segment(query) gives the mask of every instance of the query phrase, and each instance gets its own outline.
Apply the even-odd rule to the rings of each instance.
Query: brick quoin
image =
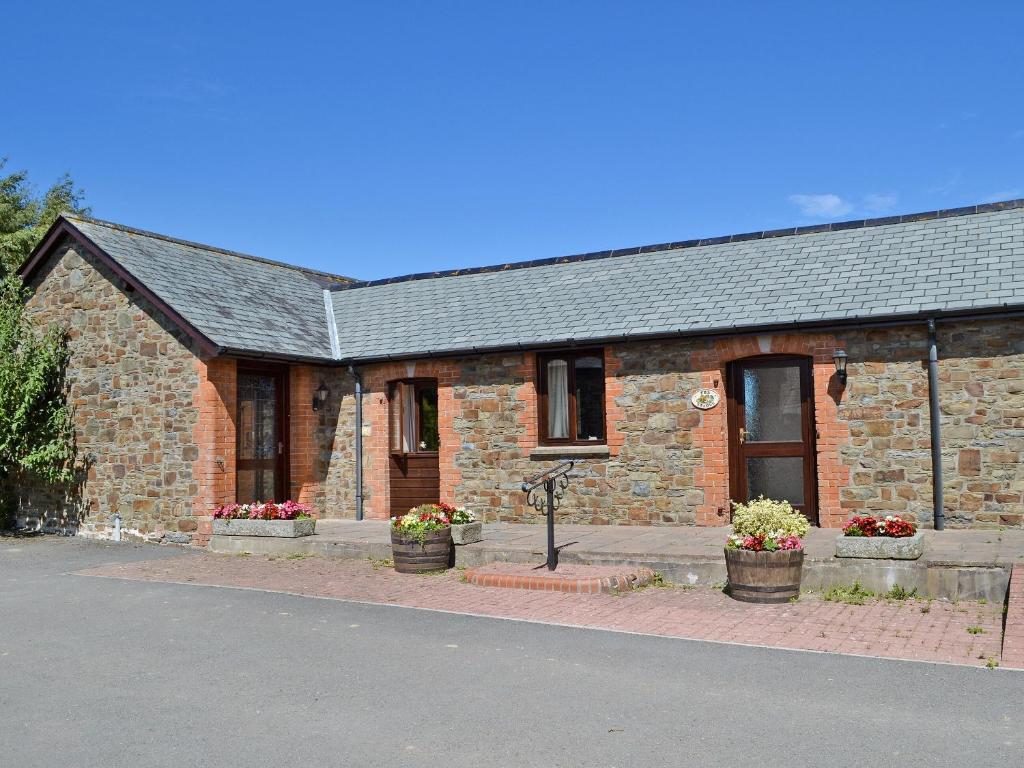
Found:
[[[447,359],[439,359],[413,362],[375,365],[363,369],[364,386],[368,392],[363,401],[365,423],[369,425],[369,436],[364,437],[364,453],[367,459],[367,466],[364,475],[365,517],[369,519],[388,519],[390,507],[388,404],[388,383],[397,379],[420,378],[432,378],[438,381],[438,407],[440,500],[448,501],[454,499],[454,491],[460,480],[460,472],[454,461],[459,444],[453,425],[456,408],[453,387],[460,377],[458,361]]]
[[[237,445],[236,418],[237,362],[229,358],[214,358],[207,361],[196,359],[196,368],[199,375],[199,384],[194,394],[193,403],[200,414],[194,430],[194,438],[199,450],[195,473],[197,487],[192,502],[192,513],[196,520],[197,528],[193,538],[196,544],[206,544],[212,528],[211,517],[217,507],[234,502],[236,497],[236,481],[235,468]]]
[[[320,379],[318,370],[312,366],[304,365],[290,366],[289,377],[289,498],[312,507],[314,516],[318,516],[321,512],[316,507],[316,499],[319,489],[319,481],[316,474],[316,466],[319,449],[316,438],[318,415],[312,408],[314,392],[319,387]]]
[[[708,526],[728,524],[730,507],[729,448],[727,422],[726,374],[728,364],[737,360],[765,355],[798,355],[812,358],[814,426],[817,430],[816,451],[819,520],[821,527],[840,527],[847,517],[840,503],[839,489],[848,483],[849,469],[841,460],[839,448],[849,442],[849,426],[838,418],[838,405],[844,393],[834,378],[833,352],[843,346],[834,335],[801,333],[721,338],[694,354],[694,363],[701,371],[701,386],[716,390],[722,398],[718,407],[701,412],[701,424],[693,430],[694,448],[703,452],[703,464],[695,470],[695,484],[704,491],[705,498],[697,513],[697,525]]]

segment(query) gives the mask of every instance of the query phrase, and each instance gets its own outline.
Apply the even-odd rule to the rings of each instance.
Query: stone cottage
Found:
[[[1024,522],[1024,200],[944,211],[763,232],[363,282],[94,220],[66,216],[57,222],[21,270],[36,317],[68,328],[72,353],[69,381],[84,481],[65,497],[25,488],[24,514],[66,518],[101,531],[117,512],[127,528],[145,535],[202,539],[211,511],[225,502],[291,498],[312,505],[323,518],[387,518],[425,500],[467,504],[491,520],[534,521],[519,487],[523,477],[568,459],[576,460],[575,477],[558,519],[591,524],[725,525],[731,502],[763,495],[788,499],[818,525],[836,527],[854,513],[899,513],[925,525],[1020,527]]]

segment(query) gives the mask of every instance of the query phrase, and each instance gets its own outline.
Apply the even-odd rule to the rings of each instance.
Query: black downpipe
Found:
[[[938,364],[936,324],[934,318],[927,321],[929,336],[928,372],[929,394],[929,406],[931,453],[933,480],[933,502],[934,530],[944,530],[944,493],[941,446]]]
[[[363,492],[363,440],[362,417],[362,401],[363,391],[361,374],[355,367],[350,365],[349,372],[354,379],[355,393],[355,482],[356,520],[363,520],[364,511]]]

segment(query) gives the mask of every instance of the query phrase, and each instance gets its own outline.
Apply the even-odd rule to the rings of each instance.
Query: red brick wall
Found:
[[[838,419],[838,403],[844,394],[835,377],[833,352],[844,345],[832,334],[776,334],[722,338],[710,343],[694,356],[694,365],[701,370],[701,386],[715,389],[721,395],[721,405],[701,413],[701,422],[694,430],[694,448],[703,452],[703,465],[695,470],[695,482],[705,493],[705,501],[697,510],[697,525],[726,525],[729,520],[729,451],[727,425],[726,372],[728,363],[738,359],[760,355],[777,354],[806,356],[812,359],[814,418],[818,434],[816,443],[817,459],[819,519],[821,527],[839,527],[847,516],[841,505],[839,491],[849,480],[849,468],[841,460],[840,447],[850,441],[849,424]]]
[[[390,509],[388,419],[387,387],[389,381],[407,378],[435,378],[438,382],[438,403],[440,494],[441,500],[454,499],[454,488],[459,484],[460,472],[454,460],[458,442],[454,441],[453,419],[456,408],[452,386],[458,377],[458,364],[449,359],[371,366],[363,370],[364,387],[367,391],[363,401],[363,418],[368,427],[369,436],[364,437],[364,451],[367,466],[364,470],[364,514],[367,519],[388,519]]]
[[[313,392],[321,385],[319,369],[306,365],[295,365],[290,367],[289,378],[289,499],[312,506],[318,516],[322,510],[317,509],[317,495],[320,483],[317,472],[318,447],[316,437],[318,413],[312,409]]]
[[[205,543],[209,536],[211,515],[217,507],[234,502],[236,497],[236,481],[235,466],[237,446],[236,437],[236,406],[237,362],[229,358],[216,358],[206,361],[197,359],[195,363],[199,378],[199,385],[194,394],[194,404],[199,412],[199,418],[194,430],[194,439],[199,448],[199,457],[196,463],[196,486],[192,501],[192,514],[196,518],[197,530],[195,534],[196,543]]]

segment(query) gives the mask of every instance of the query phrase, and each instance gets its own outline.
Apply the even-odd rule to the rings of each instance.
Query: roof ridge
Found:
[[[256,256],[241,252],[175,237],[87,216],[77,214],[63,213],[62,217],[72,222],[77,221],[103,226],[120,231],[199,249],[232,256],[273,266],[281,267],[301,272],[313,276],[350,283],[359,282],[349,277]]]
[[[334,286],[333,290],[347,290],[438,278],[497,272],[642,254],[755,240],[875,227],[972,215],[1024,208],[1024,197],[1012,200],[869,219],[862,219],[738,234],[592,252],[478,267],[409,274],[400,276],[364,281],[353,280],[343,285]]]

